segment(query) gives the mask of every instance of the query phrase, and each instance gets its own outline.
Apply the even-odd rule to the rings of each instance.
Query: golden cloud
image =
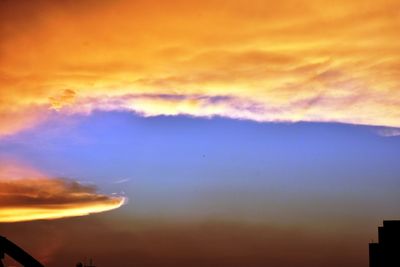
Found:
[[[36,125],[50,108],[67,113],[89,113],[95,110],[130,110],[146,116],[163,115],[219,116],[260,121],[304,121],[337,122],[394,127],[400,127],[400,39],[398,35],[400,24],[400,4],[398,0],[368,1],[335,1],[335,5],[320,0],[246,1],[156,1],[89,1],[79,3],[68,1],[2,1],[0,5],[0,135],[10,134]],[[34,108],[38,114],[30,112]]]
[[[44,219],[55,219],[69,217],[80,216],[107,211],[120,207],[125,201],[124,197],[106,195],[98,193],[95,187],[81,184],[75,181],[69,179],[49,178],[34,170],[20,165],[7,164],[3,164],[0,168],[0,222],[11,222],[28,221]]]

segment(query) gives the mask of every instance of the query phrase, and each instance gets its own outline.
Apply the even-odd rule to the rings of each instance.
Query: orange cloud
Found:
[[[58,96],[52,97],[50,97],[50,99],[52,108],[56,110],[60,110],[62,107],[70,105],[74,102],[76,93],[73,90],[67,89]]]
[[[338,0],[333,5],[321,0],[245,1],[156,1],[89,1],[82,3],[67,1],[42,1],[38,3],[28,3],[17,1],[3,1],[0,5],[0,135],[10,134],[37,125],[45,111],[33,116],[30,110],[34,107],[40,110],[54,109],[66,113],[89,113],[95,110],[129,110],[146,116],[163,115],[219,116],[260,121],[304,121],[337,122],[394,127],[400,127],[400,81],[399,77],[400,41],[398,34],[400,23],[398,12],[400,5],[397,0],[387,0],[371,2]],[[15,118],[11,124],[9,117]]]
[[[84,185],[72,180],[56,178],[49,178],[34,170],[19,165],[7,164],[3,164],[0,168],[0,222],[11,222],[28,221],[44,219],[54,219],[77,216],[82,216],[94,213],[102,212],[114,209],[124,204],[124,197],[110,196],[98,193],[95,187]]]

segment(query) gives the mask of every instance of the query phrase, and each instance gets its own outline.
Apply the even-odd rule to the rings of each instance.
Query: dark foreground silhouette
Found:
[[[389,221],[383,221],[383,226],[378,227],[378,243],[369,243],[369,257],[370,267],[400,267],[400,220],[391,220]]]
[[[4,267],[2,260],[3,260],[5,255],[8,255],[23,266],[26,267],[45,267],[41,263],[21,248],[6,238],[2,236],[0,236],[0,267]],[[80,263],[77,264],[76,267],[97,267],[92,264],[92,259],[90,259],[90,264],[88,265]]]
[[[4,237],[0,236],[0,267],[4,267],[2,260],[4,258],[5,254],[9,256],[19,263],[23,266],[28,267],[44,267],[42,264],[18,246]]]

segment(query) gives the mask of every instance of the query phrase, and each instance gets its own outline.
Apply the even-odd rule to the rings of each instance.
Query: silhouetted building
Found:
[[[378,227],[378,243],[369,243],[369,257],[370,267],[400,267],[400,220],[390,220],[388,221],[383,221],[383,226]]]

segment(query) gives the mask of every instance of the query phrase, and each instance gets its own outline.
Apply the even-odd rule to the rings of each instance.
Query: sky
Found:
[[[284,0],[280,1],[208,1],[145,1],[1,0],[0,5],[0,233],[19,244],[47,266],[66,267],[92,257],[98,266],[181,267],[239,267],[368,266],[368,242],[376,238],[377,226],[385,219],[399,219],[400,183],[400,38],[400,4],[397,0],[359,1]],[[6,266],[13,266],[13,260],[6,258]]]

